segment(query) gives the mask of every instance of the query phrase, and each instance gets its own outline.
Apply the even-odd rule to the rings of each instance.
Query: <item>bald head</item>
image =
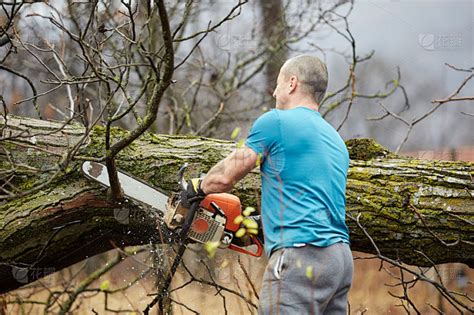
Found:
[[[318,104],[323,98],[327,89],[328,79],[327,65],[318,58],[314,56],[304,55],[300,55],[287,60],[281,69],[281,74],[288,78],[295,75],[301,85],[301,92],[313,96]]]

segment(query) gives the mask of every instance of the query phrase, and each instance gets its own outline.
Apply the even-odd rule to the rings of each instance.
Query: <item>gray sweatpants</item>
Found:
[[[297,248],[282,248],[272,253],[265,271],[260,296],[259,314],[312,314],[316,315],[323,314],[347,314],[347,295],[352,283],[353,269],[353,258],[348,244],[340,242],[327,247],[318,247],[310,245]]]

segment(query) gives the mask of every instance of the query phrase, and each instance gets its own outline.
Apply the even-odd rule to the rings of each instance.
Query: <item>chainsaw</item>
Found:
[[[187,239],[198,243],[219,242],[219,248],[228,248],[235,251],[257,257],[261,257],[263,250],[262,243],[257,236],[252,234],[246,235],[246,242],[236,236],[237,231],[242,227],[236,218],[242,215],[242,209],[240,200],[237,196],[227,193],[208,194],[198,205],[189,209],[182,206],[179,192],[174,192],[168,195],[138,179],[118,169],[118,178],[125,197],[153,208],[162,214],[165,225],[172,231],[183,231]],[[82,164],[82,170],[86,177],[95,181],[106,187],[110,186],[106,165],[99,163],[87,161]],[[187,183],[183,180],[187,163],[178,171],[178,184],[181,190],[186,190]],[[260,215],[246,217],[256,222],[260,221]],[[244,247],[251,245],[256,245],[256,250],[252,251]]]

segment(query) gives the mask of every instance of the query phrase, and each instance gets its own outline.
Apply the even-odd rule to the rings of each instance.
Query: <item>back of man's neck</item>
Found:
[[[292,105],[285,109],[291,109],[299,107],[305,107],[319,112],[319,105],[317,103],[313,103],[309,104],[305,103],[307,104],[298,104]]]

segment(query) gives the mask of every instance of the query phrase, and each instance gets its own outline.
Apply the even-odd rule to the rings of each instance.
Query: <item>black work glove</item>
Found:
[[[200,178],[194,178],[192,179],[187,181],[187,189],[182,191],[181,194],[181,205],[184,207],[189,209],[194,202],[199,202],[199,203],[207,196],[201,188],[202,179]]]

